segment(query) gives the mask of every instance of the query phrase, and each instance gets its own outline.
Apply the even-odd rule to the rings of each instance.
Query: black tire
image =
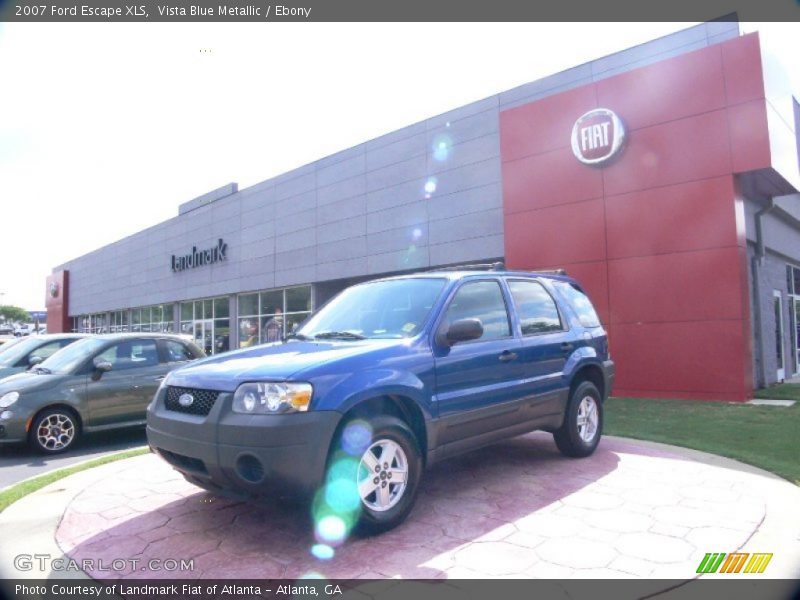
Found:
[[[574,388],[570,396],[562,426],[552,434],[558,448],[564,456],[580,458],[590,456],[595,450],[601,438],[603,423],[603,405],[602,398],[596,386],[591,381],[583,381]],[[596,426],[588,431],[579,428],[579,414],[581,410],[581,405],[584,400],[588,402],[593,401],[597,416]]]
[[[423,460],[416,437],[404,421],[394,416],[378,416],[367,421],[372,432],[369,443],[363,445],[363,451],[356,456],[350,475],[355,478],[357,487],[360,479],[363,483],[366,470],[367,452],[371,452],[373,459],[381,457],[384,450],[382,444],[389,448],[395,445],[403,452],[397,452],[392,464],[387,467],[378,460],[379,471],[373,473],[378,482],[374,492],[362,499],[359,491],[360,502],[355,530],[360,533],[368,535],[378,534],[390,530],[403,522],[411,511],[416,500],[423,469]],[[347,428],[346,424],[337,436],[328,466],[330,471],[332,465],[342,454],[342,434]],[[369,504],[376,506],[381,503],[377,495],[379,488],[389,495],[388,509],[374,510]],[[391,480],[391,474],[397,474],[404,463],[407,471],[405,486],[401,488],[399,484]]]
[[[75,412],[69,408],[56,407],[43,410],[34,418],[28,436],[29,444],[38,452],[49,455],[63,453],[74,447],[81,435],[80,422]],[[44,428],[48,426],[61,428],[61,435],[56,435],[54,430],[44,441]]]

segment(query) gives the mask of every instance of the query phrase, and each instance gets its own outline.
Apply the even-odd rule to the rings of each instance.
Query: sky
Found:
[[[0,23],[0,292],[0,304],[14,304],[33,311],[44,309],[45,279],[53,267],[176,215],[180,204],[226,183],[238,182],[240,189],[404,126],[547,75],[693,25],[689,23],[571,24],[408,24],[247,23],[239,24],[100,24]],[[800,38],[794,24],[741,24],[744,32],[757,30],[782,57],[800,57]],[[790,69],[795,91],[800,89],[800,64]]]

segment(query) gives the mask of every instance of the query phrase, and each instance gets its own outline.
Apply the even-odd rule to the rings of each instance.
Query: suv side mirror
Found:
[[[34,355],[33,355],[28,358],[28,363],[30,367],[36,366],[42,362],[43,362],[44,358],[40,356]]]
[[[480,320],[476,318],[468,318],[455,321],[445,330],[438,336],[440,343],[447,346],[451,346],[459,342],[464,342],[478,339],[482,336],[484,332],[482,324]]]

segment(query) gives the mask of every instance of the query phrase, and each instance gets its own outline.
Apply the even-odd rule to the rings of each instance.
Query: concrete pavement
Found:
[[[351,538],[333,547],[333,557],[321,559],[307,510],[296,506],[246,504],[215,498],[188,484],[152,454],[118,462],[69,477],[22,500],[0,514],[0,529],[4,532],[0,560],[4,577],[41,576],[39,571],[18,572],[12,561],[21,553],[41,552],[72,557],[94,578],[140,577],[229,578],[299,577],[316,572],[331,578],[693,578],[705,553],[766,552],[774,555],[764,574],[755,576],[792,578],[800,575],[800,488],[763,471],[721,457],[650,443],[605,437],[595,455],[579,461],[560,457],[549,434],[530,434],[443,463],[427,473],[420,498],[407,524],[377,538]],[[165,561],[190,561],[185,569],[165,570]],[[714,574],[703,577],[720,578],[734,575]]]

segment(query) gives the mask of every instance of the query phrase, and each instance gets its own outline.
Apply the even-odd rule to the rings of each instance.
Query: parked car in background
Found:
[[[25,323],[17,325],[14,330],[14,337],[20,337],[29,335],[35,331],[35,326],[31,323]]]
[[[0,323],[0,335],[13,335],[14,331],[14,327],[11,324],[3,322],[5,323]]]
[[[506,438],[538,429],[552,432],[558,449],[570,458],[592,455],[601,437],[604,403],[613,384],[614,371],[606,334],[589,299],[577,281],[561,274],[506,271],[499,265],[494,269],[429,272],[368,282],[349,287],[325,305],[286,340],[231,352],[177,369],[168,376],[148,410],[148,440],[152,448],[194,484],[217,493],[267,495],[278,491],[316,494],[315,512],[340,516],[342,523],[358,522],[362,528],[376,533],[401,523],[412,509],[425,465]]]
[[[70,334],[35,335],[22,338],[6,352],[0,353],[0,380],[14,374],[25,371],[42,362],[63,348],[80,339],[88,337],[84,334]]]
[[[63,452],[74,446],[82,433],[144,424],[146,409],[164,377],[171,369],[205,355],[193,342],[176,335],[136,333],[93,335],[74,342],[35,366],[29,371],[0,380],[0,442],[27,442],[37,450],[49,454]]]

